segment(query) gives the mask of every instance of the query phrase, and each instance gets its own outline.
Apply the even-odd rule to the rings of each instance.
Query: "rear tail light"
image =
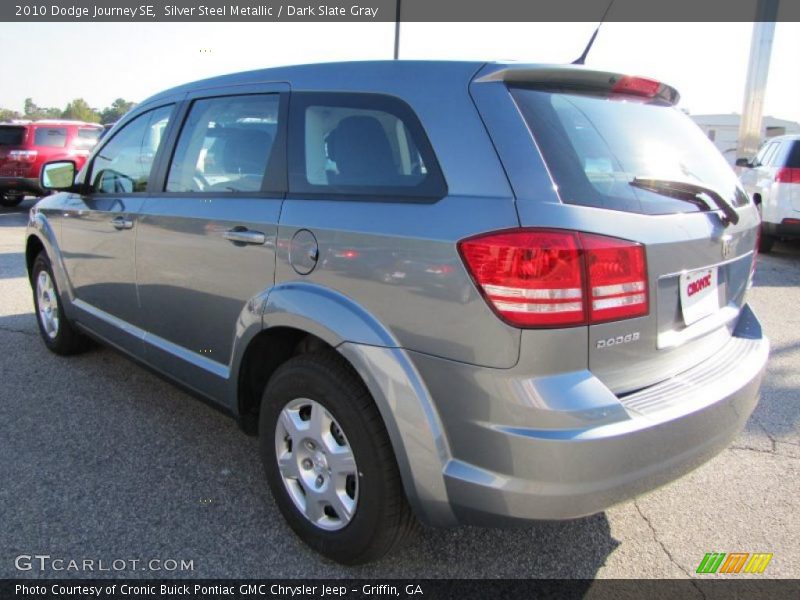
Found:
[[[7,157],[11,160],[22,162],[34,162],[38,155],[38,151],[34,150],[10,150]]]
[[[800,168],[783,167],[777,170],[775,177],[775,181],[783,183],[800,183]]]
[[[484,235],[461,241],[458,247],[465,264],[492,308],[509,324],[520,327],[552,327],[590,324],[645,315],[649,311],[645,251],[640,244],[608,237],[567,231],[522,229]]]
[[[647,314],[648,310],[646,261],[643,245],[608,237],[588,234],[580,234],[583,247],[589,286],[589,317],[591,323],[635,317]]]

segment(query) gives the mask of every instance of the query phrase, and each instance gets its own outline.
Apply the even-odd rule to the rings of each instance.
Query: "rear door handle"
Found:
[[[245,229],[235,228],[222,233],[224,238],[234,243],[243,244],[251,244],[262,245],[266,243],[266,235],[262,232],[249,230]]]
[[[116,216],[111,222],[115,229],[119,230],[128,229],[132,229],[133,225],[133,221],[131,219],[121,216]]]

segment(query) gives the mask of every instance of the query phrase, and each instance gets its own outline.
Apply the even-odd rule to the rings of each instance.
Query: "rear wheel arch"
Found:
[[[239,359],[234,359],[236,373],[233,377],[236,383],[235,400],[240,425],[248,434],[256,434],[261,395],[274,371],[292,357],[309,352],[336,348],[346,340],[382,346],[395,346],[396,342],[385,328],[366,309],[347,297],[328,288],[305,282],[291,282],[273,287],[266,296],[258,320],[252,320],[251,330],[259,329],[246,341]],[[345,359],[351,368],[356,368],[349,360]]]
[[[257,435],[259,414],[262,395],[271,377],[280,366],[295,356],[316,351],[334,348],[330,344],[313,334],[303,330],[290,327],[272,327],[262,331],[251,339],[243,353],[238,375],[237,388],[237,413],[240,426],[248,435]]]
[[[32,277],[34,261],[41,252],[47,252],[43,243],[36,235],[29,235],[26,244],[25,256],[27,271],[29,275],[29,278]]]

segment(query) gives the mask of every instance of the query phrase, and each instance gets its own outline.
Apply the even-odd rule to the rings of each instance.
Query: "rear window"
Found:
[[[800,141],[795,141],[787,155],[787,157],[785,166],[789,168],[800,168]]]
[[[24,139],[25,131],[25,127],[12,127],[4,126],[0,128],[0,146],[12,146],[21,145]]]
[[[554,92],[512,87],[511,92],[539,147],[555,182],[562,202],[646,214],[665,214],[703,210],[697,205],[630,185],[634,178],[688,182],[712,189],[737,207],[746,204],[748,199],[740,189],[735,174],[714,145],[694,122],[676,108],[631,97],[625,98]]]
[[[42,147],[65,147],[67,139],[67,129],[58,127],[36,127],[34,131],[34,145]]]

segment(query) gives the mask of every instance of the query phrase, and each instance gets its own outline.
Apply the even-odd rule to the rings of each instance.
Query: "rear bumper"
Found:
[[[739,434],[755,406],[770,347],[753,312],[745,305],[733,337],[716,356],[664,382],[619,398],[587,371],[527,379],[510,372],[481,369],[417,355],[414,360],[435,401],[448,441],[450,457],[443,469],[447,500],[458,522],[496,526],[529,520],[574,518],[591,514],[664,484],[692,470],[725,448]]]
[[[6,192],[9,191],[17,191],[39,196],[43,194],[43,191],[39,184],[39,180],[35,178],[15,177],[0,177],[0,191]]]
[[[800,238],[800,214],[797,218],[783,219],[780,224],[764,222],[762,226],[764,233],[778,237]]]

